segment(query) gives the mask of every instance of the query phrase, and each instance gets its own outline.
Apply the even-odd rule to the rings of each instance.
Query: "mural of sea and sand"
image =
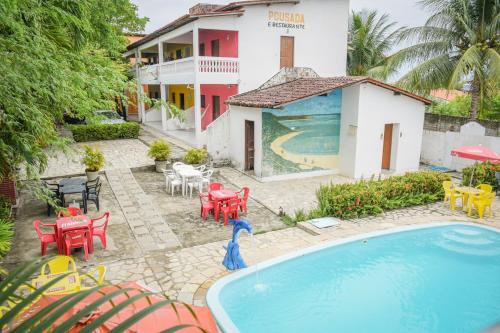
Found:
[[[263,177],[274,176],[307,171],[337,169],[338,163],[341,108],[342,92],[340,89],[327,94],[296,102],[279,109],[263,109],[262,116],[263,157],[262,170]]]

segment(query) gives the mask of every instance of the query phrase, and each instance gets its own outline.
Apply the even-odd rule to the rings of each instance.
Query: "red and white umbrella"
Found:
[[[463,158],[479,161],[488,161],[494,164],[500,164],[500,155],[488,148],[479,145],[475,146],[465,146],[451,150],[451,155]],[[471,186],[473,180],[475,168],[474,166],[471,176],[469,186]]]
[[[451,150],[451,155],[454,156],[470,159],[480,161],[488,161],[495,164],[500,164],[500,155],[488,148],[479,145],[477,146],[465,146],[455,149]]]

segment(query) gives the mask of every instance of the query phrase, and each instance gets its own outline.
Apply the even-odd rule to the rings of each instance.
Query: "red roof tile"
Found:
[[[396,87],[373,79],[368,77],[357,76],[343,76],[341,77],[319,78],[302,78],[262,89],[258,89],[254,90],[234,96],[227,100],[226,103],[231,105],[240,106],[266,108],[276,108],[289,103],[306,98],[327,93],[333,90],[365,82],[373,84],[382,87],[418,100],[426,104],[432,103],[427,99]]]

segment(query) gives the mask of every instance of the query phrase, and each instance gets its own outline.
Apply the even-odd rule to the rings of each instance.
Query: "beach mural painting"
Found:
[[[327,94],[300,101],[287,105],[280,109],[263,109],[262,116],[262,143],[263,153],[262,176],[266,177],[307,171],[337,169],[338,163],[342,91],[339,89]]]

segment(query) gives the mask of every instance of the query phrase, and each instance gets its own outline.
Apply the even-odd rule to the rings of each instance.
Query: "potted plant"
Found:
[[[199,149],[191,148],[193,149],[189,149],[183,159],[185,163],[194,165],[198,165],[203,163],[206,159],[208,155],[208,154],[207,150],[203,148]]]
[[[150,147],[148,152],[148,156],[154,159],[155,163],[156,171],[161,172],[166,168],[170,155],[171,149],[170,145],[166,142],[160,139],[158,139],[152,143]]]
[[[96,145],[95,149],[88,145],[85,145],[84,148],[85,152],[83,157],[82,162],[86,167],[85,171],[87,176],[88,181],[94,180],[98,177],[98,173],[101,168],[104,167],[105,161],[104,155]]]

